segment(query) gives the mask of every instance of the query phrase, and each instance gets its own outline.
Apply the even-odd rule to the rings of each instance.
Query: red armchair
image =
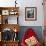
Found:
[[[24,37],[22,38],[21,46],[41,46],[40,42],[38,41],[36,33],[34,31],[32,28],[27,29],[27,31],[25,32]],[[32,41],[34,39],[34,41]],[[31,40],[32,42],[30,42]],[[35,44],[33,44],[35,42]],[[28,43],[30,44],[28,45]],[[32,44],[31,44],[32,43]]]

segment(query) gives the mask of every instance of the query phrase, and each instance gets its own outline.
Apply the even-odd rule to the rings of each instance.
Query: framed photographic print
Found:
[[[37,8],[35,7],[26,7],[25,10],[25,20],[28,21],[33,21],[37,20]]]

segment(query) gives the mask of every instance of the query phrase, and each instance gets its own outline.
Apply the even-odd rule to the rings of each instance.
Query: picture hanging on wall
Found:
[[[37,20],[37,8],[35,7],[26,7],[25,10],[25,20],[28,21],[33,21]]]

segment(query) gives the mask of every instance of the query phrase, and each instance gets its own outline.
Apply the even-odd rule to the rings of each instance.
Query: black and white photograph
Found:
[[[25,10],[25,20],[29,21],[27,20],[32,21],[33,21],[37,19],[37,8],[35,7],[26,7]]]

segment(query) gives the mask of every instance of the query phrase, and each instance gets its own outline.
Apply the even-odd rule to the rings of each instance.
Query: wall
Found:
[[[44,20],[44,16],[43,13],[44,15],[43,10],[43,5],[42,4],[43,0],[29,0],[31,1],[27,0],[20,0],[22,1],[18,0],[17,1],[18,4],[16,5],[19,6],[19,16],[20,14],[19,18],[19,22],[20,26],[43,26],[44,25],[43,20]],[[25,21],[25,7],[37,7],[37,21]],[[10,1],[6,0],[0,0],[0,6],[2,7],[6,6],[5,7],[9,6],[8,7],[12,6],[16,6],[15,5],[14,1],[16,0],[8,0]],[[10,19],[9,18],[9,20],[10,20]]]
[[[37,34],[41,42],[43,41],[43,32],[42,28],[43,30],[42,26],[44,26],[44,18],[43,5],[42,4],[43,0],[17,0],[17,4],[18,2],[17,6],[19,6],[19,16],[20,14],[19,18],[19,22],[20,26],[23,26],[21,27],[20,28],[20,41],[22,37],[21,36],[21,32],[23,36],[23,32],[25,31],[25,29],[29,28],[24,26],[31,26],[31,28],[35,29],[35,31]],[[25,21],[25,7],[37,7],[37,21]],[[0,7],[5,7],[3,6],[8,7],[13,6],[11,7],[15,6],[15,5],[14,1],[16,0],[0,0]],[[9,24],[10,22],[10,21],[14,23],[17,22],[14,20],[16,20],[14,16],[13,19],[14,17],[13,21],[11,21],[12,17],[9,17]],[[32,26],[33,26],[33,27],[32,28]]]
[[[28,1],[30,0],[26,0],[21,3],[20,14],[20,18],[19,19],[22,26],[24,25],[25,27],[25,25],[28,26],[43,26],[43,19],[44,15],[43,17],[43,11],[42,0],[32,0]],[[37,21],[25,21],[25,7],[37,7]],[[21,17],[21,21],[20,19]],[[21,9],[22,9],[22,10],[21,11]]]

